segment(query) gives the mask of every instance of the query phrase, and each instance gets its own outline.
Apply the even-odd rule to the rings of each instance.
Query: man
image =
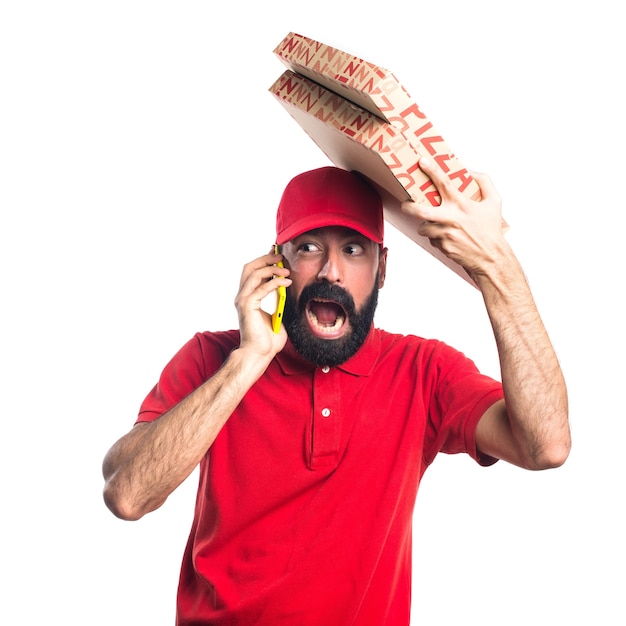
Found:
[[[424,158],[419,166],[436,184],[443,200],[440,207],[425,207],[409,201],[401,208],[415,218],[415,228],[468,271],[481,291],[493,328],[501,362],[502,383],[480,374],[470,360],[441,342],[387,333],[373,326],[378,291],[385,283],[387,252],[384,243],[381,198],[361,176],[329,166],[298,175],[286,186],[277,211],[277,239],[283,254],[267,253],[244,266],[236,302],[240,330],[197,334],[175,355],[144,402],[135,426],[104,457],[105,502],[117,516],[133,521],[161,506],[172,492],[200,464],[199,488],[193,524],[182,564],[177,605],[177,623],[181,626],[205,624],[236,626],[407,626],[410,612],[412,511],[421,476],[438,452],[467,453],[483,466],[501,459],[532,470],[557,467],[566,460],[570,447],[566,389],[561,370],[518,262],[502,234],[500,200],[487,176],[475,174],[484,198],[479,203],[464,197]],[[276,334],[260,303],[280,285],[289,288],[283,326]]]

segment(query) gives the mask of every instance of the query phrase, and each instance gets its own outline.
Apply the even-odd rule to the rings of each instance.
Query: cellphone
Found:
[[[272,316],[272,326],[274,333],[278,333],[280,331],[286,298],[286,288],[280,285],[277,289],[277,299],[276,308]],[[276,254],[280,253],[280,247],[275,243],[274,250]],[[284,267],[283,262],[279,261],[277,265],[279,267]]]

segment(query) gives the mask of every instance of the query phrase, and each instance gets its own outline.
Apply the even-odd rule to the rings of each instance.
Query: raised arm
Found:
[[[479,423],[476,433],[477,446],[481,452],[528,469],[545,469],[559,466],[566,460],[571,446],[566,385],[558,360],[536,306],[521,266],[504,236],[502,225],[501,200],[487,176],[473,173],[482,191],[482,199],[479,203],[463,197],[429,160],[421,159],[420,166],[436,185],[442,198],[440,207],[431,207],[412,202],[403,203],[402,210],[415,217],[417,230],[448,256],[466,269],[481,291],[493,330],[499,355],[504,393],[504,401],[496,403],[485,414]]]
[[[269,293],[280,285],[287,286],[292,282],[287,278],[288,270],[273,266],[281,256],[270,254],[259,258],[244,267],[239,290],[235,303],[238,313],[241,337],[239,347],[232,352],[217,373],[166,413],[152,422],[137,424],[114,444],[104,457],[103,466],[105,503],[115,515],[123,519],[135,520],[161,506],[172,492],[190,475],[212,444],[222,427],[248,390],[263,373],[275,355],[284,347],[287,337],[283,327],[277,335],[271,328],[270,316],[261,309],[261,302]],[[279,276],[274,280],[268,280],[274,275]]]

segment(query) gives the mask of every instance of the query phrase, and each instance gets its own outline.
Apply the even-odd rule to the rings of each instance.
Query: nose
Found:
[[[320,281],[324,280],[330,283],[342,283],[342,272],[340,259],[338,253],[330,249],[326,254],[324,258],[322,267],[319,272],[317,277]]]

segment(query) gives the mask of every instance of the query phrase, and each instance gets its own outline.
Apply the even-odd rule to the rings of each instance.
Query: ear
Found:
[[[379,252],[378,271],[378,287],[379,289],[383,287],[385,282],[386,274],[386,266],[388,249],[385,247],[381,247]]]

